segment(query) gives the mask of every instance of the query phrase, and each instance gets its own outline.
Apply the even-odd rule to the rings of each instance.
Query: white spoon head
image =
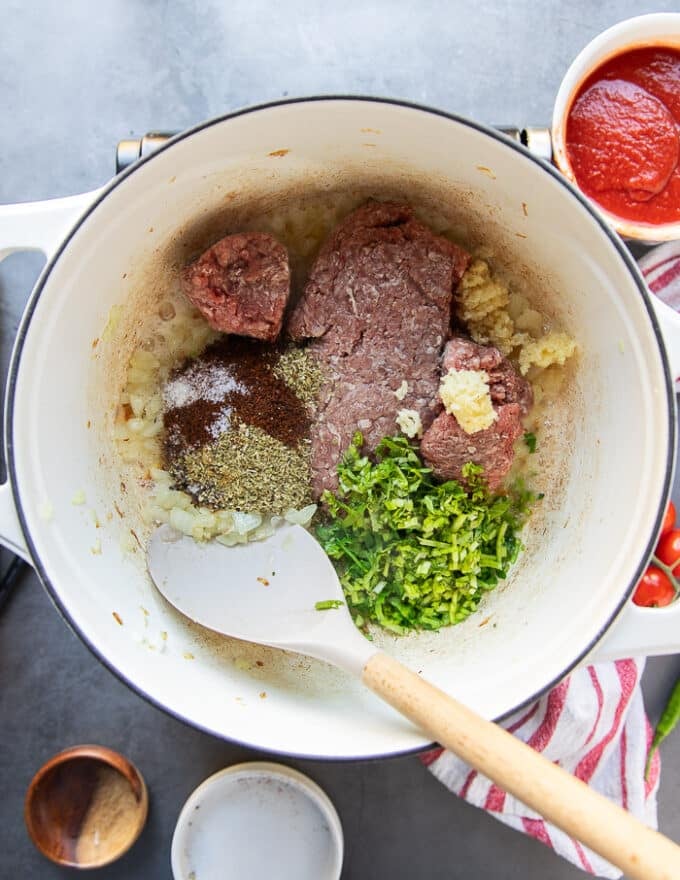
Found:
[[[192,620],[210,629],[235,638],[285,648],[325,659],[348,668],[348,652],[362,662],[375,650],[358,632],[351,619],[337,575],[327,555],[312,535],[301,526],[283,526],[266,540],[228,547],[217,542],[199,543],[166,525],[156,529],[149,543],[147,553],[148,570],[159,591],[174,606]],[[318,609],[317,603],[341,603],[336,607]]]

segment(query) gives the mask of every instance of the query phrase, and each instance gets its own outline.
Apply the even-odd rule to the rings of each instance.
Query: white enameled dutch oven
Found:
[[[499,718],[550,687],[584,658],[667,652],[680,648],[680,606],[641,610],[627,603],[652,551],[672,483],[676,421],[672,379],[680,369],[680,316],[651,299],[625,246],[560,174],[499,133],[462,118],[396,101],[326,98],[277,103],[231,114],[182,134],[96,192],[50,202],[0,208],[0,258],[17,249],[38,248],[49,256],[18,333],[7,394],[5,440],[10,482],[0,491],[2,541],[32,563],[65,619],[106,665],[139,693],[183,720],[215,734],[279,753],[335,758],[390,755],[424,747],[427,738],[343,673],[311,660],[215,637],[185,621],[159,598],[145,573],[143,553],[122,549],[121,535],[146,535],[139,514],[140,494],[115,452],[112,430],[117,394],[144,317],[176,278],[186,242],[220,237],[257,201],[261,210],[323,191],[406,198],[453,223],[467,242],[488,247],[509,274],[543,292],[544,306],[579,343],[573,387],[551,416],[542,450],[546,499],[527,535],[527,549],[510,581],[489,595],[478,611],[461,626],[401,639],[377,638],[401,659],[486,717]]]

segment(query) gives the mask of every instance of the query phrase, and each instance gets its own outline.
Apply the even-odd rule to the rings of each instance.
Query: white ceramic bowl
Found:
[[[557,94],[553,110],[552,129],[553,157],[556,164],[569,180],[577,186],[565,146],[567,117],[573,101],[582,83],[600,64],[627,50],[652,46],[671,47],[680,50],[680,13],[656,13],[631,18],[618,23],[597,36],[577,55],[564,76]],[[593,206],[622,236],[644,242],[655,243],[680,239],[680,223],[654,224],[643,224],[625,220],[610,213],[593,200]]]
[[[210,776],[191,794],[180,813],[172,840],[171,863],[175,880],[232,880],[271,880],[338,880],[342,868],[344,848],[342,826],[333,804],[320,787],[302,773],[283,765],[264,762],[250,762],[229,767]]]
[[[488,595],[478,612],[458,627],[396,639],[382,634],[375,642],[484,716],[498,718],[543,692],[597,647],[601,657],[670,651],[680,647],[680,606],[641,610],[626,603],[651,553],[672,482],[675,447],[675,399],[661,327],[668,343],[673,377],[680,372],[680,316],[650,296],[624,244],[560,174],[499,133],[464,119],[395,101],[325,98],[277,103],[233,114],[181,135],[97,192],[64,200],[0,208],[0,256],[20,247],[39,247],[51,255],[23,318],[13,357],[7,400],[6,446],[10,483],[0,488],[0,533],[6,543],[33,562],[52,598],[73,628],[111,670],[152,702],[203,730],[278,753],[334,758],[388,755],[426,747],[428,738],[347,675],[316,661],[213,636],[189,624],[162,600],[147,577],[142,553],[131,554],[120,546],[131,527],[143,538],[138,495],[123,468],[112,438],[115,404],[141,319],[176,278],[183,251],[176,249],[212,212],[296,198],[313,188],[338,188],[410,199],[453,215],[464,238],[489,244],[500,262],[521,279],[534,279],[562,326],[577,338],[580,351],[572,395],[555,413],[551,439],[540,450],[560,478],[527,536],[528,547],[509,582]],[[84,492],[85,504],[72,505],[75,492]]]

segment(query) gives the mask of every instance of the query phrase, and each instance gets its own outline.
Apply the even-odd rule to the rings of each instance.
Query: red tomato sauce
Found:
[[[569,109],[566,128],[566,150],[576,181],[583,192],[617,217],[641,223],[660,224],[680,221],[680,49],[651,47],[630,50],[613,57],[597,68],[581,85]]]

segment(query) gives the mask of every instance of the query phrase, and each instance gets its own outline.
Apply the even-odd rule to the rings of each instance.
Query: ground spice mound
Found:
[[[309,406],[313,406],[315,402],[323,384],[323,375],[317,361],[309,356],[306,350],[295,346],[290,346],[280,354],[273,367],[274,374],[284,381],[295,393],[299,399]]]
[[[181,472],[186,484],[186,489],[203,505],[211,508],[266,512],[280,516],[292,508],[299,509],[311,502],[311,477],[309,463],[309,444],[302,444],[294,450],[255,426],[240,423],[237,428],[224,433],[217,441],[185,455],[181,460]]]
[[[176,488],[189,492],[203,506],[276,514],[310,501],[309,439],[313,402],[323,381],[318,367],[303,349],[286,349],[234,336],[217,340],[198,357],[186,362],[173,372],[163,390],[164,414],[164,466],[174,477]]]

